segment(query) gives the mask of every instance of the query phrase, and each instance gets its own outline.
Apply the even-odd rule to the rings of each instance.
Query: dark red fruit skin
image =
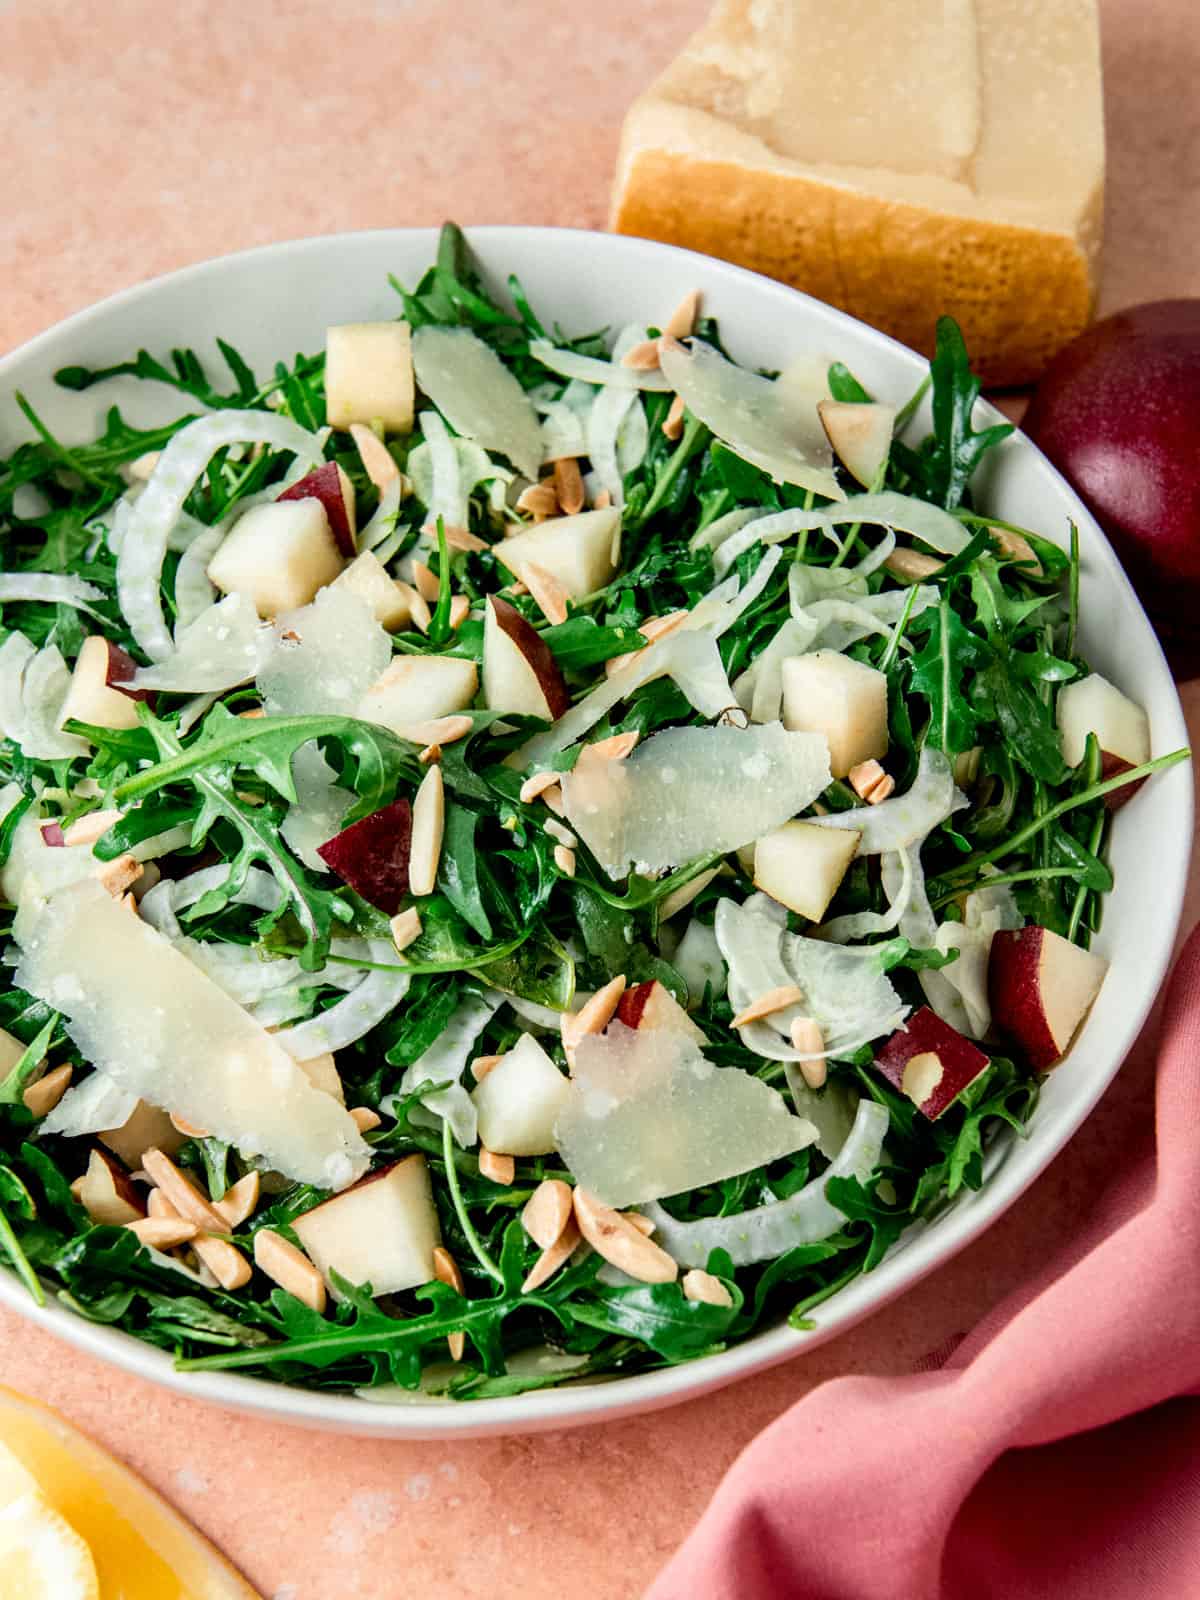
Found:
[[[357,553],[355,535],[350,523],[336,463],[329,462],[307,474],[278,497],[279,501],[293,501],[311,497],[319,500],[326,512],[332,534],[341,554],[351,560]]]
[[[147,703],[153,711],[158,700],[154,690],[133,687],[131,681],[138,669],[138,665],[129,653],[109,640],[106,676],[106,686],[116,690],[130,699]]]
[[[1133,307],[1097,322],[1056,356],[1041,379],[1021,426],[1071,483],[1109,536],[1179,670],[1193,670],[1200,661],[1200,299],[1177,299]]]
[[[874,1066],[894,1087],[903,1092],[903,1077],[905,1068],[912,1057],[927,1052],[936,1053],[942,1060],[943,1076],[928,1098],[919,1108],[928,1119],[935,1120],[956,1101],[965,1088],[990,1066],[990,1058],[974,1044],[926,1006],[915,1011],[901,1028],[885,1043],[875,1058]]]
[[[635,1030],[639,1027],[642,1015],[654,989],[654,980],[648,980],[626,989],[621,996],[614,1019]]]
[[[407,798],[402,798],[353,824],[318,848],[317,852],[331,870],[368,902],[389,915],[396,914],[409,889],[409,865],[412,825],[411,805]]]
[[[553,719],[563,716],[570,707],[571,701],[562,672],[550,648],[523,615],[507,601],[497,596],[490,596],[489,601],[493,608],[496,619],[505,634],[516,643],[536,674]]]

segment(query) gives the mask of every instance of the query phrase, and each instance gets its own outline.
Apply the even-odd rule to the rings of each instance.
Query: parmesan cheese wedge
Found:
[[[340,1190],[367,1172],[371,1153],[346,1109],[314,1086],[296,1061],[234,1001],[151,926],[130,914],[95,881],[84,881],[54,894],[27,926],[16,982],[63,1014],[69,1034],[84,1055],[118,1087],[173,1112],[295,1180]]]
[[[806,0],[719,0],[709,19],[627,114],[614,188],[613,229],[691,247],[785,280],[928,352],[938,311],[958,318],[979,371],[994,385],[1030,381],[1088,319],[1098,270],[1104,173],[1104,145],[1096,0],[945,0],[866,0],[854,7]]]

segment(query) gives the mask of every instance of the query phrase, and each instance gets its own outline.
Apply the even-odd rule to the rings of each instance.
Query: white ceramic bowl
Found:
[[[1046,1083],[1028,1140],[999,1140],[989,1153],[986,1187],[961,1199],[934,1223],[914,1227],[875,1273],[852,1282],[819,1310],[813,1332],[774,1327],[723,1353],[652,1374],[480,1402],[383,1405],[286,1387],[237,1374],[178,1374],[168,1355],[117,1331],[92,1325],[54,1304],[36,1310],[13,1275],[0,1270],[0,1300],[83,1350],[194,1397],[312,1427],[383,1436],[427,1437],[533,1431],[620,1417],[690,1399],[803,1352],[873,1313],[974,1239],[1022,1193],[1083,1122],[1119,1068],[1165,976],[1179,917],[1192,837],[1191,770],[1184,764],[1153,781],[1116,819],[1110,853],[1116,879],[1097,946],[1113,965],[1080,1040]],[[11,394],[21,389],[54,431],[68,443],[96,437],[105,407],[117,401],[131,420],[146,427],[187,409],[176,394],[126,379],[77,395],[55,388],[50,375],[66,364],[109,365],[144,347],[159,354],[181,344],[209,353],[218,334],[230,340],[256,368],[322,347],[327,324],[393,317],[400,309],[387,274],[412,287],[435,254],[434,230],[399,230],[349,234],[274,245],[204,263],[128,290],[66,321],[0,361],[0,455],[26,436]],[[665,317],[686,290],[699,287],[733,355],[746,364],[776,367],[803,351],[843,360],[880,399],[905,401],[925,370],[924,361],[880,333],[778,283],[692,253],[626,237],[526,227],[487,227],[469,235],[488,280],[498,292],[515,270],[539,313],[575,331]],[[1071,489],[1028,440],[1018,433],[991,454],[979,492],[985,509],[1064,542],[1070,518],[1079,526],[1082,553],[1081,648],[1094,664],[1148,709],[1155,756],[1187,743],[1176,691],[1154,634],[1107,541]]]

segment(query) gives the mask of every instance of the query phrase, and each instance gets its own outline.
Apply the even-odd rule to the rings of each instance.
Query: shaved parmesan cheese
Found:
[[[0,573],[0,605],[16,602],[50,602],[72,606],[103,622],[103,618],[88,603],[105,599],[104,591],[76,576],[59,574],[29,572],[25,573]]]
[[[460,1148],[472,1148],[478,1141],[477,1109],[461,1080],[468,1061],[476,1051],[476,1040],[506,998],[497,992],[469,997],[458,1006],[432,1045],[406,1069],[397,1093],[387,1096],[381,1103],[382,1109],[394,1116],[396,1106],[409,1096],[424,1082],[444,1085],[422,1096],[421,1107],[433,1114],[428,1120],[433,1123],[445,1118]],[[418,1110],[409,1114],[415,1122],[423,1120]]]
[[[133,1113],[138,1103],[138,1096],[122,1088],[103,1071],[94,1071],[80,1083],[71,1087],[55,1107],[38,1125],[38,1135],[87,1136],[122,1127]]]
[[[942,751],[927,743],[921,750],[917,775],[911,788],[904,795],[897,795],[877,805],[857,807],[848,811],[812,819],[815,825],[855,830],[862,834],[856,854],[863,856],[904,849],[920,843],[935,827],[969,804],[968,799],[955,786],[951,764]]]
[[[268,633],[258,673],[258,688],[270,713],[285,716],[331,714],[354,715],[367,689],[376,681],[392,658],[391,641],[365,601],[352,591],[335,585],[320,591],[312,603],[276,617]]]
[[[559,1152],[579,1183],[609,1206],[620,1207],[690,1190],[760,1166],[812,1144],[818,1135],[814,1125],[791,1114],[780,1094],[741,1068],[717,1068],[686,1035],[664,1029],[631,1029],[613,1022],[605,1034],[586,1036],[578,1046],[570,1093],[554,1129]]]
[[[795,484],[836,502],[845,498],[832,469],[832,452],[813,408],[812,426],[802,428],[793,392],[729,361],[705,342],[693,339],[690,348],[664,340],[660,361],[668,385],[683,397],[685,406],[739,456],[768,473],[775,481]]]
[[[30,931],[18,970],[18,983],[64,1015],[68,1032],[82,1053],[122,1089],[187,1118],[234,1146],[246,1157],[260,1156],[297,1181],[340,1190],[367,1171],[370,1153],[349,1114],[330,1097],[317,1091],[281,1046],[156,931],[129,913],[97,884],[80,883],[56,895]]]
[[[335,773],[314,742],[299,747],[292,759],[292,775],[297,798],[288,808],[281,825],[284,840],[306,866],[317,872],[328,871],[327,865],[317,852],[319,847],[341,831],[345,815],[356,799],[353,794],[337,785]]]
[[[820,734],[786,732],[778,722],[749,729],[717,726],[670,728],[647,739],[625,761],[583,762],[561,779],[566,817],[611,877],[623,877],[631,869],[648,874],[712,853],[726,853],[751,842],[808,806],[830,783],[828,747]]]
[[[618,361],[607,361],[581,355],[573,351],[556,348],[547,341],[536,339],[530,341],[529,354],[548,369],[566,378],[577,379],[589,384],[633,390],[664,392],[672,386],[658,368],[644,369],[625,367]]]
[[[270,635],[262,628],[253,602],[246,594],[232,593],[204,610],[191,622],[177,629],[175,650],[172,655],[134,674],[135,688],[152,688],[184,693],[222,692],[254,679],[261,646]]]
[[[522,387],[493,350],[468,329],[427,325],[412,332],[413,367],[420,388],[458,433],[506,456],[528,477],[536,480],[542,456],[541,430],[533,406]]]
[[[834,528],[853,523],[884,526],[904,531],[943,554],[954,555],[967,546],[970,538],[964,526],[948,513],[926,502],[893,491],[870,495],[856,495],[837,505],[810,510],[796,509],[773,513],[746,523],[734,536],[723,542],[713,563],[718,572],[726,571],[739,554],[757,543],[779,543],[802,531],[819,531],[834,539]]]
[[[726,1249],[736,1267],[776,1259],[794,1247],[827,1238],[844,1226],[847,1217],[826,1198],[826,1184],[833,1177],[852,1177],[863,1183],[878,1166],[890,1119],[886,1108],[869,1099],[860,1100],[851,1132],[828,1169],[791,1197],[729,1216],[704,1218],[691,1222],[678,1222],[662,1207],[652,1203],[643,1207],[644,1214],[655,1224],[655,1240],[684,1268],[705,1268],[712,1249]]]

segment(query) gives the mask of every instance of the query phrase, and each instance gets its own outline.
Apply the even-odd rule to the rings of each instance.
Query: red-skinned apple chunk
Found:
[[[399,1292],[430,1281],[434,1275],[433,1253],[442,1241],[425,1156],[416,1153],[371,1174],[353,1186],[293,1220],[293,1230],[337,1297],[331,1276],[333,1270],[354,1285],[370,1282],[373,1295]]]
[[[1049,929],[1034,925],[1013,931],[1000,930],[993,937],[988,968],[989,996],[994,1025],[1019,1046],[1036,1072],[1045,1072],[1055,1065],[1069,1047],[1102,984],[1109,965],[1104,958],[1080,948]]]
[[[353,824],[318,848],[317,853],[337,875],[368,902],[389,915],[396,914],[409,889],[409,863],[412,828],[412,813],[409,799],[401,798]]]
[[[549,647],[529,622],[508,602],[496,596],[490,596],[485,614],[483,664],[484,700],[489,709],[506,713],[531,715],[552,721],[563,715],[570,705],[570,697],[560,668]]]
[[[1144,709],[1099,674],[1094,673],[1067,684],[1060,690],[1056,708],[1063,758],[1069,766],[1078,767],[1085,757],[1088,736],[1094,733],[1100,748],[1102,777],[1108,778],[1148,762],[1151,752],[1149,721]],[[1141,786],[1139,781],[1109,793],[1104,800],[1111,810],[1122,806]]]
[[[88,1169],[79,1183],[78,1197],[92,1222],[98,1225],[122,1226],[145,1216],[145,1205],[141,1193],[135,1188],[126,1169],[113,1156],[94,1146],[90,1153]]]
[[[708,1043],[707,1037],[693,1021],[667,988],[657,980],[649,980],[624,989],[615,1014],[616,1019],[630,1029],[658,1028],[683,1034],[703,1047]]]
[[[830,444],[846,469],[864,488],[870,488],[889,456],[896,417],[894,408],[874,402],[859,403],[822,400],[817,403],[817,413]]]
[[[70,719],[110,729],[134,728],[138,721],[136,707],[138,700],[153,703],[153,691],[127,687],[138,667],[126,651],[101,636],[90,636],[85,640],[75,663],[70,684],[59,717],[60,727]]]
[[[207,577],[223,593],[243,593],[251,599],[260,617],[267,618],[308,604],[321,588],[338,578],[344,563],[322,502],[312,496],[292,501],[281,500],[251,507],[238,519],[209,564]]]
[[[282,503],[310,498],[318,500],[325,510],[333,536],[342,555],[348,560],[355,558],[357,526],[355,490],[351,481],[342,468],[333,462],[328,462],[310,472],[277,497]]]
[[[903,1093],[931,1120],[938,1119],[990,1064],[990,1058],[972,1042],[943,1020],[930,1007],[922,1007],[912,1014],[905,1025],[892,1036],[877,1054],[874,1066],[890,1082]]]

